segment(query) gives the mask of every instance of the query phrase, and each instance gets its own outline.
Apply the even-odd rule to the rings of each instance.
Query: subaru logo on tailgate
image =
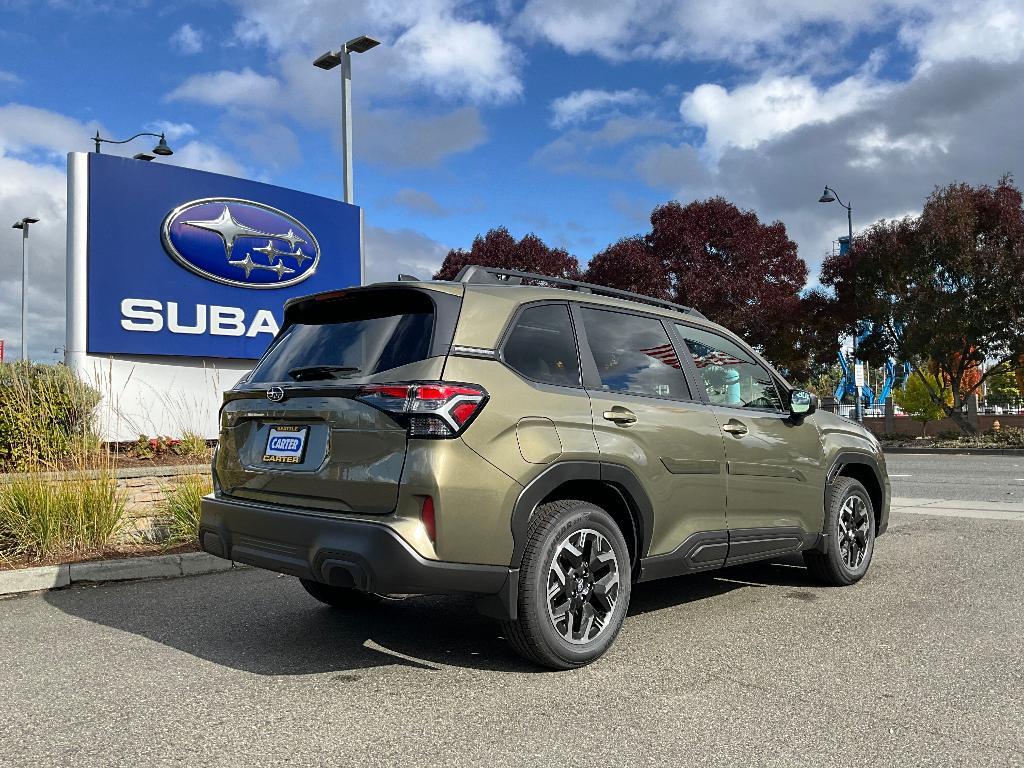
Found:
[[[320,249],[314,234],[295,218],[284,212],[261,203],[233,198],[207,198],[188,202],[176,208],[167,215],[162,226],[162,239],[165,249],[180,265],[205,278],[233,286],[264,289],[286,287],[303,281],[314,273],[320,257]]]

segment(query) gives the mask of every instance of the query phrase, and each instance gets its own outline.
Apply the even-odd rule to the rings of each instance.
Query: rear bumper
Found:
[[[484,613],[500,618],[514,618],[518,571],[502,566],[440,562],[423,558],[396,532],[385,524],[294,511],[259,503],[223,500],[208,496],[202,500],[199,538],[202,549],[214,555],[266,569],[336,586],[351,587],[368,592],[410,594],[443,594],[462,593],[488,596],[478,606]]]

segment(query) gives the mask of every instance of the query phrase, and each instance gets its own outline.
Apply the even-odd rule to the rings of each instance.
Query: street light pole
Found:
[[[39,221],[37,218],[25,217],[13,224],[13,228],[22,230],[22,287],[21,314],[21,360],[28,360],[27,333],[27,275],[28,253],[28,242],[30,225]]]
[[[855,392],[854,415],[855,422],[863,422],[860,385],[856,382],[856,374],[858,358],[858,344],[859,320],[856,316],[856,298],[854,307],[855,317],[854,328],[852,338],[852,346],[854,369],[854,388]],[[843,203],[834,189],[826,185],[822,195],[819,199],[818,203],[827,203],[836,202],[847,210],[848,217],[848,249],[853,247],[852,208],[852,204]]]
[[[342,147],[343,199],[347,203],[354,203],[352,141],[351,69],[351,57],[346,44],[342,50],[341,77],[341,101]]]
[[[314,65],[326,71],[341,66],[341,114],[342,146],[343,200],[347,203],[354,204],[352,136],[351,69],[351,53],[363,53],[379,45],[379,41],[363,35],[347,42],[337,51],[328,51],[313,61]]]

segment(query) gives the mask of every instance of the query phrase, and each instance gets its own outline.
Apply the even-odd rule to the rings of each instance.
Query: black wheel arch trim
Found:
[[[637,535],[636,548],[638,559],[645,556],[649,549],[653,529],[654,513],[650,499],[636,475],[628,468],[621,465],[590,460],[567,460],[550,465],[528,483],[519,496],[513,508],[511,523],[514,544],[510,566],[518,569],[522,563],[530,519],[539,504],[564,484],[575,481],[588,480],[604,484],[623,498],[633,517]]]
[[[877,518],[876,537],[884,533],[888,525],[890,501],[885,479],[876,457],[869,453],[857,451],[841,451],[835,455],[826,475],[825,498],[825,503],[827,503],[832,486],[836,479],[841,474],[843,467],[852,464],[866,465],[871,469],[879,489],[880,502],[879,509],[875,510]]]

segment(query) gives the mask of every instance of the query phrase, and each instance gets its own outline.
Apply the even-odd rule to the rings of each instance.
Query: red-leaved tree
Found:
[[[669,277],[663,261],[657,257],[648,241],[640,235],[622,239],[593,256],[588,265],[584,276],[586,281],[600,285],[621,289],[656,298],[670,299],[671,294]]]
[[[798,348],[803,305],[799,296],[807,278],[807,267],[781,221],[764,225],[753,212],[741,210],[721,197],[684,204],[674,201],[656,207],[651,215],[652,231],[643,238],[630,238],[612,246],[593,258],[585,276],[588,281],[662,297],[696,308],[706,316],[732,330],[763,351],[770,360],[797,376],[806,370],[806,355]]]
[[[531,233],[517,241],[504,226],[489,230],[485,235],[476,236],[469,251],[462,249],[451,249],[433,279],[452,280],[466,265],[477,265],[531,272],[562,278],[577,279],[581,273],[577,259],[565,250],[548,246],[538,237]]]

